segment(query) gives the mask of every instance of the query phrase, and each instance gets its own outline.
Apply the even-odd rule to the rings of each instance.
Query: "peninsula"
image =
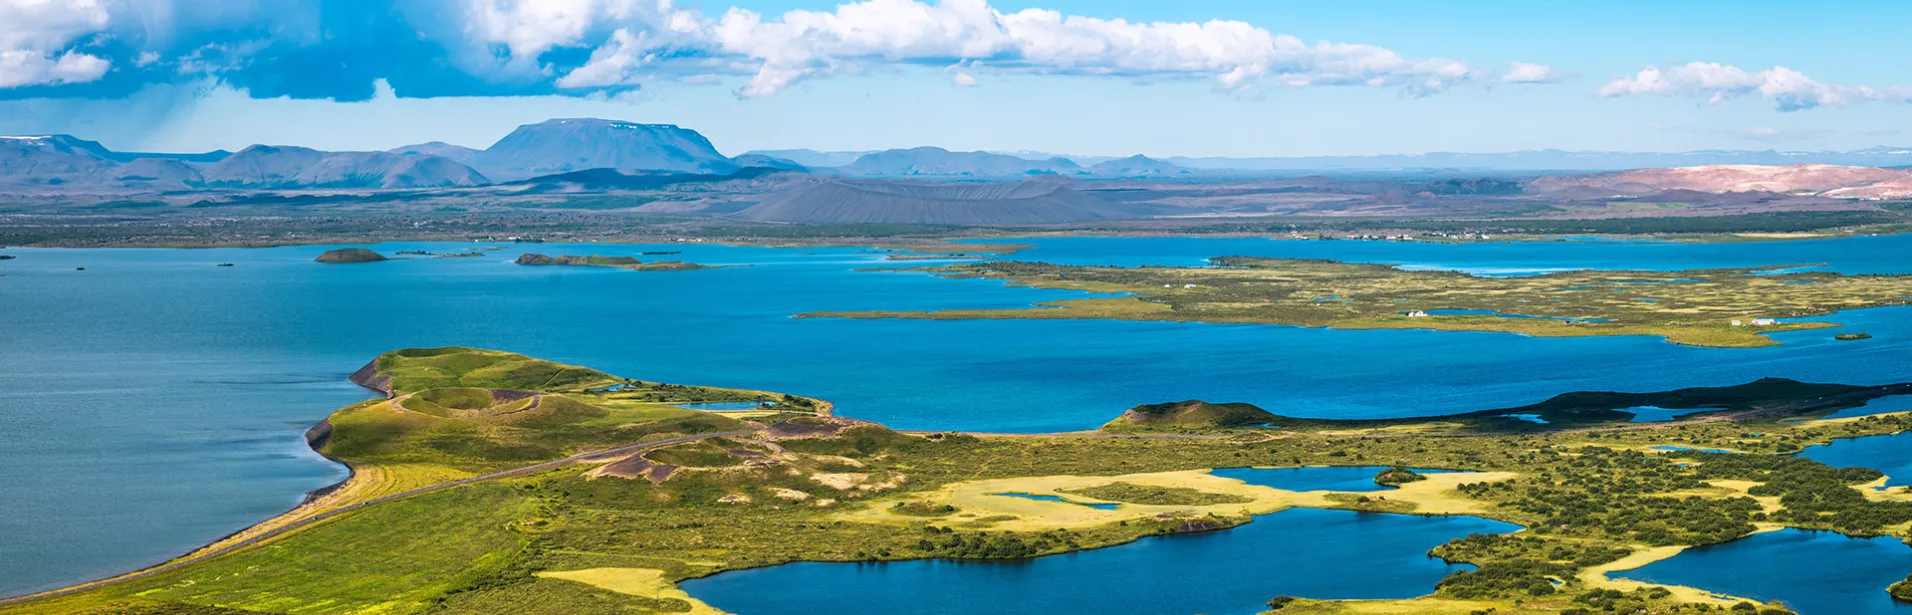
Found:
[[[1685,346],[1752,347],[1778,344],[1765,333],[1838,326],[1828,322],[1796,319],[1824,317],[1838,311],[1912,303],[1912,275],[1848,275],[1790,267],[1657,271],[1568,271],[1529,276],[1489,277],[1450,271],[1409,271],[1387,265],[1249,257],[1220,257],[1209,267],[1101,267],[1001,261],[957,264],[912,269],[949,277],[998,279],[1025,286],[1116,294],[1120,296],[1062,300],[1021,309],[817,312],[805,317],[948,319],[1098,319],[1273,324],[1352,329],[1420,329],[1506,332],[1548,337],[1654,335]]]
[[[1783,607],[1692,589],[1613,579],[1607,574],[1674,556],[1685,547],[1723,543],[1788,526],[1863,536],[1902,536],[1912,517],[1912,497],[1869,488],[1881,473],[1861,468],[1836,469],[1790,453],[1836,439],[1912,430],[1904,412],[1844,420],[1819,418],[1885,396],[1912,393],[1912,385],[1850,386],[1767,380],[1740,386],[1650,393],[1576,393],[1526,408],[1383,422],[1294,419],[1244,404],[1181,403],[1138,407],[1101,431],[1020,436],[903,432],[841,416],[824,400],[777,393],[643,381],[497,351],[436,347],[387,352],[352,376],[386,397],[344,407],[307,434],[315,449],[352,467],[352,477],[295,510],[167,565],[68,590],[0,602],[0,615],[50,614],[433,613],[718,613],[677,583],[724,572],[790,563],[925,559],[1016,559],[1111,546],[1148,537],[1230,528],[1291,507],[1484,517],[1528,528],[1514,533],[1470,536],[1435,548],[1432,555],[1471,565],[1413,599],[1344,601],[1269,596],[1278,613],[1524,613],[1788,611]],[[1219,468],[1298,468],[1313,466],[1379,466],[1373,481],[1392,487],[1372,494],[1270,487],[1221,476]],[[1633,423],[1621,408],[1641,401],[1694,409],[1672,422]],[[1555,419],[1545,424],[1489,417],[1515,411]],[[698,409],[708,402],[749,402],[736,412]]]

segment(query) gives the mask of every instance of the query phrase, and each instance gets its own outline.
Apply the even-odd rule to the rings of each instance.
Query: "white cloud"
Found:
[[[1275,86],[1360,85],[1401,88],[1417,93],[1438,91],[1478,77],[1477,71],[1460,62],[1438,59],[1410,59],[1386,49],[1369,45],[1322,42],[1313,45],[1239,21],[1181,22],[1135,22],[1064,15],[1057,11],[1034,9],[1002,14],[982,0],[945,0],[934,5],[912,0],[869,0],[838,6],[834,12],[795,10],[772,22],[749,10],[731,9],[712,28],[717,51],[755,61],[756,70],[740,94],[747,97],[768,96],[800,80],[867,65],[896,64],[946,64],[952,61],[987,60],[993,71],[1148,78],[1212,79],[1223,89],[1238,90],[1266,84]]]
[[[97,0],[0,0],[0,88],[81,83],[97,80],[110,69],[111,63],[100,57],[74,51],[61,51],[77,39],[102,30],[109,25],[111,17],[104,3]]]
[[[1797,71],[1784,67],[1777,67],[1754,73],[1730,65],[1702,62],[1693,62],[1665,69],[1650,65],[1633,76],[1616,78],[1592,93],[1602,98],[1647,95],[1676,96],[1706,99],[1711,105],[1735,98],[1754,96],[1771,101],[1779,111],[1794,111],[1826,106],[1837,106],[1866,101],[1912,102],[1912,89],[1898,88],[1875,89],[1870,87],[1823,84]]]
[[[1145,22],[1072,16],[1039,8],[1003,14],[983,0],[868,0],[839,5],[832,11],[793,10],[773,17],[734,7],[715,17],[678,7],[670,0],[552,0],[537,3],[502,0],[464,0],[469,2],[467,33],[479,45],[504,48],[505,68],[522,70],[551,48],[591,47],[590,61],[557,77],[559,87],[578,89],[637,85],[645,80],[711,73],[749,77],[738,95],[752,98],[770,95],[806,79],[892,66],[941,66],[986,60],[990,72],[1110,76],[1143,79],[1209,79],[1227,91],[1270,86],[1358,85],[1399,88],[1419,95],[1486,78],[1486,74],[1453,60],[1406,58],[1390,50],[1370,45],[1324,42],[1311,44],[1239,21]]]
[[[1502,83],[1519,84],[1531,84],[1554,83],[1559,81],[1560,75],[1549,66],[1522,62],[1512,62],[1508,70],[1501,78]]]
[[[966,72],[960,70],[955,72],[952,77],[952,84],[959,87],[974,87],[978,85],[977,81],[973,76]]]
[[[110,62],[96,56],[74,52],[69,52],[56,56],[49,56],[36,51],[20,50],[0,50],[0,88],[10,88],[34,85],[51,85],[92,82],[105,74],[110,67]]]

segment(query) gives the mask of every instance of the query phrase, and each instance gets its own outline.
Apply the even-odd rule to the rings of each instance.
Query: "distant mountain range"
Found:
[[[485,185],[490,181],[472,168],[441,156],[376,152],[325,152],[301,147],[253,146],[236,153],[176,154],[113,153],[96,143],[61,134],[36,137],[0,137],[0,183],[49,189],[134,190],[170,191],[203,188],[352,188],[403,189]]]
[[[1239,172],[1297,172],[1439,170],[1534,172],[1545,171],[1598,171],[1728,164],[1782,165],[1823,164],[1890,167],[1912,166],[1912,147],[1876,147],[1854,151],[1708,150],[1672,153],[1541,150],[1493,153],[1463,153],[1441,152],[1405,155],[1291,157],[1193,157],[1179,156],[1152,159],[1192,173]],[[812,167],[845,167],[867,155],[917,150],[855,151],[830,152],[798,149],[751,152],[788,159]],[[1131,159],[1032,152],[989,152],[1025,160],[1032,171],[1050,167],[1049,161],[1062,158],[1092,171],[1107,162]]]
[[[1062,156],[1032,152],[952,151],[934,146],[862,152],[772,150],[727,157],[699,132],[673,125],[570,117],[523,125],[484,150],[435,141],[378,152],[329,152],[302,147],[255,145],[237,152],[173,153],[116,152],[94,142],[66,135],[0,137],[0,185],[42,191],[173,191],[201,189],[414,189],[480,186],[531,180],[535,190],[573,191],[716,181],[750,169],[769,169],[862,179],[1017,180],[1039,175],[1090,179],[1221,179],[1249,176],[1410,171],[1435,179],[1587,172],[1721,165],[1779,165],[1822,164],[1866,167],[1912,167],[1912,148],[1877,148],[1848,152],[1805,152],[1712,150],[1678,153],[1578,152],[1547,150],[1483,154],[1435,153],[1412,155],[1272,158],[1104,157]],[[1864,193],[1898,194],[1897,187],[1881,186]],[[1451,187],[1464,193],[1479,193],[1477,185]],[[1491,187],[1502,192],[1521,189],[1511,185]],[[1607,188],[1582,184],[1583,191]]]

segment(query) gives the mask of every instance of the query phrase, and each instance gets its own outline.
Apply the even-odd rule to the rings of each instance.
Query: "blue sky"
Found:
[[[1912,73],[1898,66],[1912,46],[1899,31],[1912,20],[1912,2],[1692,2],[1672,3],[1396,2],[957,0],[940,4],[895,0],[850,4],[787,0],[685,3],[632,0],[0,0],[0,133],[68,132],[122,149],[186,151],[264,143],[375,150],[433,139],[482,148],[519,124],[570,115],[680,124],[704,132],[726,153],[775,148],[854,150],[916,146],[1112,155],[1276,156],[1561,149],[1672,151],[1712,148],[1845,149],[1912,143]],[[1032,9],[1101,21],[1046,20]]]

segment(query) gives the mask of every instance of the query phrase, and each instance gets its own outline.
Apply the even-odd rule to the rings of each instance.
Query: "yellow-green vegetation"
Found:
[[[644,383],[502,353],[461,349],[388,353],[360,378],[389,384],[394,397],[343,408],[317,440],[365,476],[382,473],[423,482],[514,467],[530,469],[354,508],[233,551],[90,590],[1,606],[0,615],[86,613],[98,615],[280,613],[450,614],[711,613],[675,586],[682,579],[797,561],[844,562],[925,558],[1015,559],[1102,547],[1159,535],[1222,529],[1289,507],[1343,508],[1388,513],[1486,516],[1530,528],[1512,535],[1464,538],[1435,549],[1433,555],[1474,565],[1413,600],[1350,601],[1278,600],[1280,613],[1715,613],[1727,599],[1685,589],[1615,582],[1605,574],[1697,545],[1720,543],[1773,527],[1795,527],[1904,538],[1912,503],[1864,496],[1858,488],[1879,480],[1876,470],[1833,468],[1785,453],[1838,438],[1912,430],[1903,414],[1834,421],[1798,420],[1865,403],[1879,388],[1847,387],[1831,402],[1801,405],[1791,400],[1818,385],[1772,383],[1732,391],[1751,411],[1713,420],[1626,427],[1441,434],[1348,435],[1331,429],[1272,427],[1222,428],[1199,434],[990,436],[950,433],[912,435],[857,420],[787,411],[750,422],[668,406],[713,397],[781,399],[768,393]],[[1286,492],[1214,475],[1213,468],[1351,465],[1450,469],[1378,493]],[[1655,450],[1659,445],[1734,449],[1745,455]],[[541,400],[534,408],[499,390],[530,392]],[[642,448],[630,441],[700,433]],[[1056,496],[1060,502],[1010,497],[1011,493]],[[414,398],[437,413],[407,409]],[[527,467],[528,460],[570,459]]]
[[[593,569],[554,572],[539,572],[536,576],[578,582],[614,592],[656,600],[680,602],[688,606],[687,614],[692,615],[722,615],[721,611],[691,597],[665,578],[663,570],[638,568],[595,568]]]
[[[1571,271],[1524,277],[1481,277],[1449,271],[1408,271],[1385,265],[1290,259],[1221,257],[1210,267],[1090,267],[1028,262],[966,263],[920,269],[951,277],[981,277],[1037,287],[1126,294],[1121,297],[1063,300],[1023,309],[984,310],[831,312],[806,314],[813,317],[951,319],[1102,319],[1276,324],[1357,329],[1402,328],[1507,332],[1550,337],[1632,335],[1656,335],[1675,343],[1698,346],[1739,347],[1774,345],[1766,333],[1837,326],[1827,322],[1769,322],[1765,319],[1824,316],[1840,310],[1907,304],[1912,297],[1912,275],[1852,275],[1778,268],[1675,271]]]
[[[624,256],[604,256],[600,255],[578,256],[565,255],[555,256],[526,253],[516,259],[516,263],[522,265],[549,266],[581,266],[606,267],[642,271],[683,271],[716,268],[711,266],[682,261],[657,261],[645,262],[634,257]]]
[[[1896,600],[1903,602],[1912,602],[1912,575],[1908,575],[1906,579],[1893,583],[1888,589],[1889,594]]]
[[[1184,487],[1148,486],[1119,481],[1097,486],[1066,490],[1061,492],[1106,501],[1150,505],[1181,506],[1198,506],[1247,503],[1254,500],[1245,496],[1210,492]]]
[[[1165,431],[1181,430],[1198,431],[1219,428],[1255,426],[1270,424],[1282,418],[1253,405],[1240,403],[1216,404],[1193,400],[1178,403],[1141,405],[1131,409],[1103,426],[1102,431],[1115,432]]]

